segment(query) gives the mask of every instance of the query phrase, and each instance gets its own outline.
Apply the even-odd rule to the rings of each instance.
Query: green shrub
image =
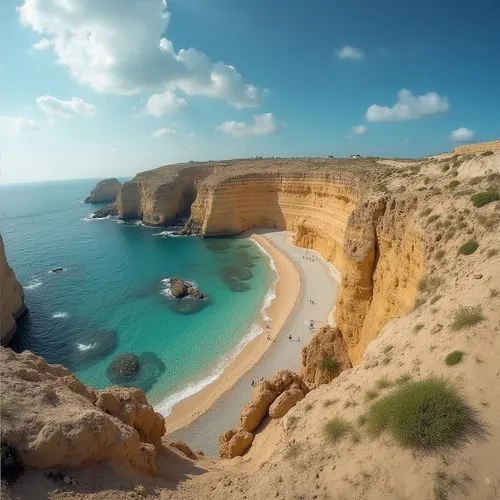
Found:
[[[393,393],[372,404],[366,415],[367,431],[372,435],[377,435],[387,429],[399,443],[405,446],[431,451],[450,446],[457,446],[470,437],[477,437],[483,432],[481,427],[474,417],[474,412],[466,403],[464,399],[454,387],[444,380],[436,378],[431,378],[424,380],[409,382],[401,386]]]
[[[466,255],[470,255],[474,253],[477,249],[479,245],[476,240],[472,239],[465,243],[460,246],[458,250],[458,254]]]
[[[381,390],[392,386],[393,385],[391,381],[386,377],[388,376],[384,376],[376,381],[376,387]]]
[[[326,371],[333,372],[337,371],[340,367],[340,363],[336,358],[328,356],[325,356],[321,361],[321,368]]]
[[[449,183],[448,183],[447,187],[451,189],[455,188],[456,187],[460,184],[460,181],[458,180],[454,180]]]
[[[445,362],[448,366],[452,366],[458,363],[462,360],[463,356],[463,352],[461,351],[454,351],[450,353],[445,357]]]
[[[452,330],[456,331],[466,327],[472,326],[486,319],[482,313],[482,309],[480,305],[475,306],[470,306],[468,307],[462,306],[454,313],[454,317],[451,326]]]
[[[16,449],[5,442],[1,442],[0,446],[1,462],[1,474],[2,482],[6,482],[8,484],[13,484],[24,471],[24,466],[19,457]]]
[[[334,443],[339,441],[349,432],[351,428],[351,424],[347,421],[339,417],[335,417],[326,423],[324,427],[324,430],[328,440]]]
[[[377,398],[379,394],[378,393],[377,391],[373,390],[367,390],[365,394],[365,400],[368,401],[372,401],[372,400]]]
[[[489,190],[477,193],[471,196],[470,200],[471,200],[474,207],[479,208],[494,201],[500,200],[500,194],[498,191],[491,189],[493,190]]]
[[[395,381],[395,382],[397,385],[401,385],[411,380],[411,375],[407,373],[405,373],[397,378]]]
[[[421,323],[414,325],[413,331],[416,333],[421,330],[424,326],[425,325]]]
[[[428,276],[421,279],[418,285],[419,292],[426,293],[434,292],[443,282],[443,278],[436,276]]]
[[[480,154],[482,155],[480,156],[485,157],[490,156],[494,154],[494,152],[492,151],[486,151]]]

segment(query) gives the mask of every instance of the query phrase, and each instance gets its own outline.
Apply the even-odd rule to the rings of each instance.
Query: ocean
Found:
[[[168,414],[173,404],[196,392],[218,377],[225,367],[244,346],[262,331],[255,323],[272,297],[274,277],[271,259],[248,238],[227,238],[205,239],[189,236],[181,237],[170,235],[166,228],[148,227],[137,221],[120,221],[116,219],[88,220],[88,214],[101,206],[82,204],[97,180],[80,180],[0,186],[0,231],[3,236],[8,260],[24,287],[28,311],[18,323],[18,330],[10,347],[17,351],[28,349],[42,356],[50,363],[60,363],[70,369],[82,382],[98,389],[113,385],[118,376],[109,369],[111,361],[119,354],[132,353],[139,359],[139,370],[133,376],[118,379],[119,384],[144,389],[150,402]],[[189,299],[173,300],[168,292],[168,278],[173,276],[194,282],[207,297],[200,301]]]

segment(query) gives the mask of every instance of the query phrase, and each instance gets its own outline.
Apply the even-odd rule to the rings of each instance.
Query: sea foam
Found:
[[[97,343],[87,344],[85,344],[77,343],[76,346],[78,350],[83,351],[87,351],[92,349],[96,347]]]
[[[43,282],[38,279],[35,279],[22,287],[26,290],[32,290],[37,288],[41,286]]]
[[[68,313],[64,312],[57,312],[52,315],[52,318],[67,318],[69,316]]]

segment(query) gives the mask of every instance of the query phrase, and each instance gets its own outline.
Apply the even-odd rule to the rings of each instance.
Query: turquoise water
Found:
[[[143,388],[151,401],[167,411],[170,405],[215,378],[242,344],[258,332],[252,325],[258,315],[273,280],[268,258],[249,240],[242,238],[204,239],[161,235],[165,228],[149,228],[133,222],[85,219],[95,206],[80,203],[95,184],[95,179],[39,184],[0,186],[0,230],[3,235],[9,262],[24,286],[29,313],[23,317],[11,347],[17,350],[29,349],[45,357],[48,362],[65,364],[83,382],[97,388],[113,385],[106,372],[110,362],[119,353],[134,353],[140,357],[140,370],[135,380],[122,383]],[[200,302],[168,299],[163,279],[174,276],[194,281],[209,298]],[[60,273],[49,272],[56,267],[64,268]]]

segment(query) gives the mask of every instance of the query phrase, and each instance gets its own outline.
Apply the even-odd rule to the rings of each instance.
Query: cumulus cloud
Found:
[[[22,135],[22,134],[39,130],[39,128],[33,120],[22,117],[15,117],[4,115],[0,115],[0,135],[7,135],[11,136]]]
[[[458,142],[462,142],[471,140],[474,136],[474,132],[470,129],[463,127],[461,127],[451,132],[451,139],[454,141]]]
[[[341,48],[334,51],[338,59],[345,60],[345,59],[358,60],[363,60],[365,56],[364,51],[349,45],[346,45]]]
[[[168,128],[160,128],[152,133],[152,137],[155,138],[160,138],[165,136],[174,135],[176,134],[176,131],[174,129]]]
[[[33,49],[37,50],[38,51],[42,51],[46,50],[51,47],[52,43],[49,39],[45,38],[43,38],[34,44],[33,45]]]
[[[49,95],[37,97],[37,103],[41,110],[50,117],[58,117],[69,118],[77,116],[93,117],[97,112],[97,108],[93,105],[85,102],[83,99],[75,97],[68,101],[61,100]]]
[[[398,99],[396,104],[391,107],[374,104],[369,107],[366,113],[366,119],[371,122],[389,122],[404,121],[418,119],[428,116],[445,112],[450,108],[448,98],[439,96],[436,92],[428,92],[427,94],[419,96],[413,96],[410,90],[402,89],[397,94]]]
[[[368,128],[364,125],[361,124],[361,125],[354,126],[352,129],[352,133],[358,136],[361,136],[366,134],[368,130]]]
[[[241,76],[233,66],[220,62],[212,62],[207,55],[193,48],[176,50],[169,40],[161,37],[165,32],[170,18],[165,0],[127,0],[125,9],[121,1],[81,0],[62,1],[58,0],[24,0],[18,10],[21,23],[44,36],[50,43],[59,63],[67,67],[72,76],[79,82],[87,85],[97,91],[124,94],[134,94],[142,91],[167,89],[173,92],[180,90],[188,95],[201,95],[221,99],[238,108],[257,106],[261,103],[262,91],[253,85],[245,84]]]
[[[265,114],[254,116],[253,123],[249,123],[232,121],[227,121],[216,127],[216,130],[220,131],[233,136],[234,137],[243,137],[255,135],[268,135],[276,132],[285,125],[283,122],[277,122],[272,113],[265,113]]]
[[[177,97],[173,92],[166,90],[165,92],[151,95],[148,100],[145,107],[145,112],[150,115],[160,117],[183,109],[187,104],[185,99]]]

